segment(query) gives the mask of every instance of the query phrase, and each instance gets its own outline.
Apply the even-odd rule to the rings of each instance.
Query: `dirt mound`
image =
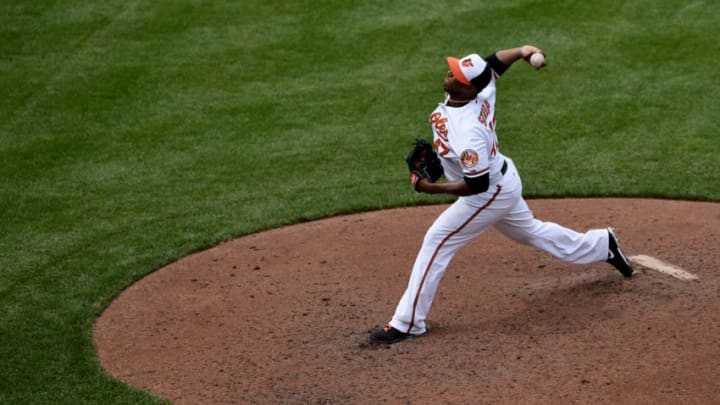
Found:
[[[385,348],[367,345],[368,332],[389,320],[406,286],[412,264],[426,230],[445,206],[405,208],[332,218],[247,236],[190,256],[157,271],[122,292],[97,321],[94,332],[99,358],[108,372],[131,385],[180,404],[291,403],[420,403],[711,403],[720,401],[720,249],[720,204],[655,200],[611,199],[529,200],[536,217],[581,230],[614,225],[627,255],[647,255],[678,266],[699,278],[687,281],[637,265],[638,274],[628,281],[606,263],[581,266],[564,264],[531,247],[517,245],[492,229],[469,244],[453,260],[439,289],[428,319],[428,333]]]

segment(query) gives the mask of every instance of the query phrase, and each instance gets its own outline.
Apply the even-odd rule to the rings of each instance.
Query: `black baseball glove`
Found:
[[[442,165],[440,160],[430,143],[422,139],[417,139],[413,148],[406,159],[410,173],[410,177],[413,188],[417,189],[417,185],[419,181],[425,178],[429,178],[431,182],[437,181],[444,173]]]

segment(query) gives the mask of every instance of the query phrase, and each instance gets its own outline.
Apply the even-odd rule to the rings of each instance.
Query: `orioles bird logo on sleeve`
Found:
[[[460,159],[463,166],[467,168],[472,168],[477,164],[479,159],[478,154],[475,150],[467,149],[462,152]]]

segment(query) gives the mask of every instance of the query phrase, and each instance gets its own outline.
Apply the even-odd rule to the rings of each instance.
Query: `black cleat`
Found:
[[[390,325],[386,325],[383,329],[378,330],[372,333],[369,338],[370,343],[377,344],[390,344],[398,342],[410,336],[409,334],[401,332]]]
[[[612,228],[608,228],[609,242],[609,250],[607,262],[613,265],[624,277],[629,278],[633,276],[633,270],[628,260],[620,248],[617,237],[616,237]]]

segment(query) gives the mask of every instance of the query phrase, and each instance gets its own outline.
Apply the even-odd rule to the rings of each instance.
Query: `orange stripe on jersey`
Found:
[[[478,171],[468,172],[469,173],[464,173],[464,177],[472,178],[481,176],[482,175],[490,171],[490,167],[488,167]]]

